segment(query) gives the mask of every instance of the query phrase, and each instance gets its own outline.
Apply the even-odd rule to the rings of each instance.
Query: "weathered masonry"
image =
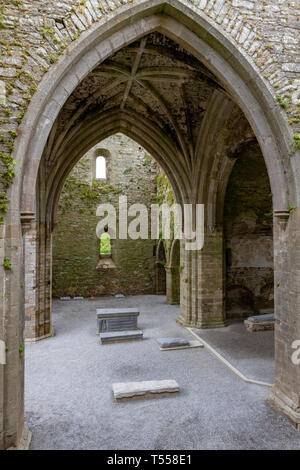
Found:
[[[272,194],[274,255],[275,355],[276,380],[268,401],[288,416],[296,427],[300,428],[300,367],[291,360],[293,342],[300,339],[300,134],[299,128],[300,80],[299,49],[299,5],[283,0],[246,1],[242,0],[165,0],[106,1],[102,0],[66,0],[58,2],[31,1],[1,1],[0,33],[3,60],[0,66],[1,140],[1,228],[0,340],[5,344],[6,364],[0,364],[0,448],[16,447],[24,436],[24,303],[25,269],[36,277],[33,331],[37,339],[51,335],[51,266],[52,236],[60,193],[72,168],[97,143],[121,131],[145,149],[162,167],[169,179],[178,203],[205,203],[205,244],[201,252],[181,249],[180,298],[180,324],[201,328],[223,326],[226,322],[225,299],[225,271],[224,204],[228,179],[246,143],[253,142],[259,146],[265,162]],[[36,256],[25,248],[35,237],[38,248]]]
[[[224,208],[224,228],[226,275],[226,317],[246,317],[253,314],[273,312],[274,308],[273,234],[272,196],[266,167],[257,142],[249,141],[239,150],[227,187]]]
[[[103,295],[114,295],[122,293],[127,295],[144,294],[153,294],[155,290],[155,249],[156,241],[149,238],[148,240],[116,239],[110,238],[111,249],[109,253],[100,254],[100,241],[96,233],[96,228],[100,218],[95,215],[98,205],[109,203],[116,209],[116,224],[118,229],[120,219],[118,210],[120,196],[126,196],[128,207],[132,204],[142,203],[150,210],[151,204],[156,204],[156,186],[157,164],[141,146],[122,134],[117,134],[104,140],[90,150],[76,165],[67,179],[62,191],[57,214],[57,222],[53,234],[53,286],[52,293],[54,297],[69,296],[82,296],[87,297]],[[106,174],[97,174],[97,163],[102,157]]]

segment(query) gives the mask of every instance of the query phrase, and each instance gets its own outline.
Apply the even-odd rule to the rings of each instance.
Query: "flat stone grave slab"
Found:
[[[117,401],[140,398],[145,398],[169,395],[172,394],[177,393],[180,391],[178,383],[173,379],[171,380],[147,381],[136,382],[116,383],[112,384],[112,387],[114,398]]]
[[[107,308],[103,309],[97,309],[96,313],[97,323],[97,335],[103,332],[133,330],[137,329],[137,318],[140,312],[137,308]]]
[[[168,348],[182,346],[180,347],[189,345],[189,341],[183,338],[157,338],[157,340],[156,340],[161,348]]]
[[[262,315],[252,316],[248,318],[244,321],[244,323],[248,331],[251,332],[263,331],[274,330],[275,324],[275,318],[274,314],[264,314]]]
[[[199,348],[199,347],[203,348],[205,346],[200,341],[196,340],[194,340],[186,341],[186,343],[181,345],[175,346],[166,346],[167,343],[164,343],[164,346],[161,346],[159,342],[160,338],[158,340],[157,338],[158,345],[159,343],[160,350],[164,351],[175,350],[185,349],[192,348]],[[167,338],[163,338],[164,340]]]
[[[139,340],[143,339],[143,332],[140,330],[135,330],[131,331],[124,331],[110,332],[106,332],[100,333],[100,343],[103,344],[117,342],[130,341],[135,340]]]

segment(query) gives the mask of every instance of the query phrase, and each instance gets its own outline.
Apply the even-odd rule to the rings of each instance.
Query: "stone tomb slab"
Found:
[[[254,332],[263,331],[274,330],[275,324],[275,318],[274,314],[262,314],[264,315],[252,316],[250,317],[245,320],[244,323],[246,327],[249,332]]]
[[[116,383],[112,384],[113,395],[115,400],[118,401],[141,398],[149,398],[169,395],[180,392],[179,384],[173,379],[171,380],[147,381],[136,382]]]
[[[161,351],[165,351],[176,350],[192,348],[202,348],[205,346],[200,341],[196,340],[187,341],[187,342],[188,343],[180,346],[176,346],[162,347],[163,346],[159,345]],[[157,341],[158,343],[158,340]]]
[[[183,338],[157,338],[157,340],[156,340],[161,348],[165,349],[166,348],[178,347],[187,346],[189,345],[189,341]]]
[[[134,330],[132,331],[128,331],[104,332],[100,333],[100,343],[103,344],[118,342],[130,341],[135,340],[139,340],[143,339],[143,332],[140,330]]]
[[[137,319],[140,313],[137,308],[107,308],[103,309],[97,309],[96,313],[97,323],[97,334],[106,332],[119,331],[131,331],[137,329]]]

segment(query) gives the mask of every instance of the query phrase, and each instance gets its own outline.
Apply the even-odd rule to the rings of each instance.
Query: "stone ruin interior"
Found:
[[[1,6],[1,44],[8,58],[0,67],[0,99],[3,110],[1,149],[0,251],[2,263],[0,326],[0,449],[195,449],[264,449],[299,448],[300,411],[299,306],[300,239],[299,121],[297,30],[296,6],[275,0],[277,8],[267,0],[262,11],[254,2],[200,1],[192,5],[184,0],[115,2],[68,0],[57,2]],[[114,206],[118,228],[124,217],[118,202],[126,195],[128,207],[140,203],[150,214],[152,205],[190,207],[203,206],[203,247],[189,251],[187,233],[179,241],[174,234],[174,216],[171,221],[171,236],[165,241],[160,230],[158,238],[123,237],[107,223],[98,233],[99,205]],[[129,213],[127,223],[132,223],[135,216]],[[286,27],[286,35],[278,35]]]

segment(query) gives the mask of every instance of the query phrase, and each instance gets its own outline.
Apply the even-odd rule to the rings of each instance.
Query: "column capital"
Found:
[[[290,212],[286,209],[282,210],[274,210],[274,216],[277,220],[282,228],[285,229],[289,218]]]
[[[30,231],[32,221],[36,220],[35,219],[35,214],[34,212],[24,211],[20,213],[20,217],[22,229],[23,236],[29,229]]]

